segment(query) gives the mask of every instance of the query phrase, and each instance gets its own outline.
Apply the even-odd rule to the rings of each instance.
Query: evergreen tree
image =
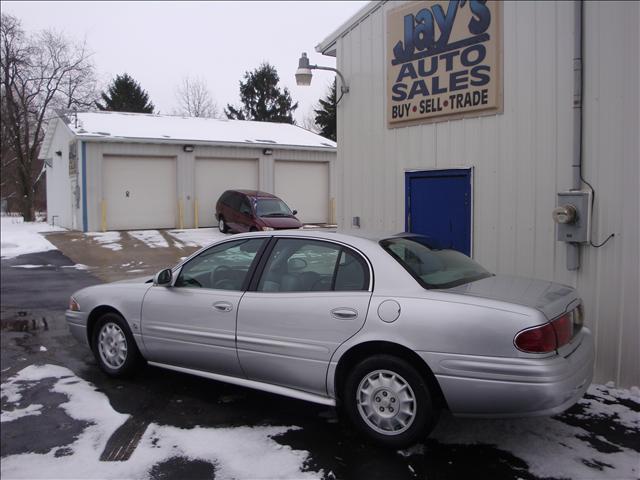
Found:
[[[320,108],[314,110],[315,114],[315,123],[320,129],[320,135],[333,140],[336,141],[337,137],[336,97],[336,82],[334,78],[333,84],[328,93],[326,99],[319,99]]]
[[[240,80],[240,95],[242,106],[236,107],[228,104],[225,113],[229,119],[265,121],[294,124],[293,113],[299,103],[293,103],[289,90],[285,87],[281,90],[278,86],[279,78],[275,67],[267,63],[263,63],[252,72],[245,72],[244,81]]]
[[[154,109],[154,105],[149,99],[148,93],[130,76],[126,72],[122,75],[117,75],[105,92],[101,94],[103,104],[96,102],[97,109],[104,111],[130,112],[137,113],[153,113]]]

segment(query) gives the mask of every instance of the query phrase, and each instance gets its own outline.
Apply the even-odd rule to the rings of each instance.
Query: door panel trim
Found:
[[[188,368],[153,362],[148,362],[148,364],[153,366],[190,374],[214,380],[272,393],[281,395],[292,398],[319,404],[329,406],[336,406],[336,400],[332,398],[301,391],[292,388],[269,384],[257,381],[207,372]]]

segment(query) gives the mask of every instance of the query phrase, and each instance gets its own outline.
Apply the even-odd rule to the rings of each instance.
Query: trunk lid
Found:
[[[537,309],[543,313],[550,321],[561,315],[570,308],[577,306],[579,299],[577,291],[572,287],[550,281],[506,275],[497,275],[462,285],[445,290],[448,292],[482,298],[487,298]]]

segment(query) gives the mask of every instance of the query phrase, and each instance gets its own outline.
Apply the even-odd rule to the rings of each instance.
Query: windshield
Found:
[[[256,212],[257,216],[261,217],[278,216],[288,216],[292,215],[292,213],[288,206],[280,199],[272,198],[274,199],[258,199],[256,202]]]
[[[467,283],[491,276],[489,272],[465,255],[454,250],[431,248],[427,237],[415,236],[409,237],[399,237],[382,240],[379,244],[400,263],[423,287],[428,289],[441,288],[449,288]]]

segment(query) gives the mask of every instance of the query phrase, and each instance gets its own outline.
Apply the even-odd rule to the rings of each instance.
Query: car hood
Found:
[[[153,280],[153,276],[151,275],[147,275],[145,276],[132,278],[116,281],[111,283],[119,284],[126,283],[146,283]]]
[[[298,228],[302,226],[301,222],[294,216],[290,216],[288,217],[260,217],[261,221],[268,227],[279,229]]]
[[[486,298],[524,306],[534,308],[540,311],[550,320],[564,313],[569,305],[579,299],[577,291],[569,286],[549,281],[506,275],[496,275],[445,290],[448,292],[482,298]]]

